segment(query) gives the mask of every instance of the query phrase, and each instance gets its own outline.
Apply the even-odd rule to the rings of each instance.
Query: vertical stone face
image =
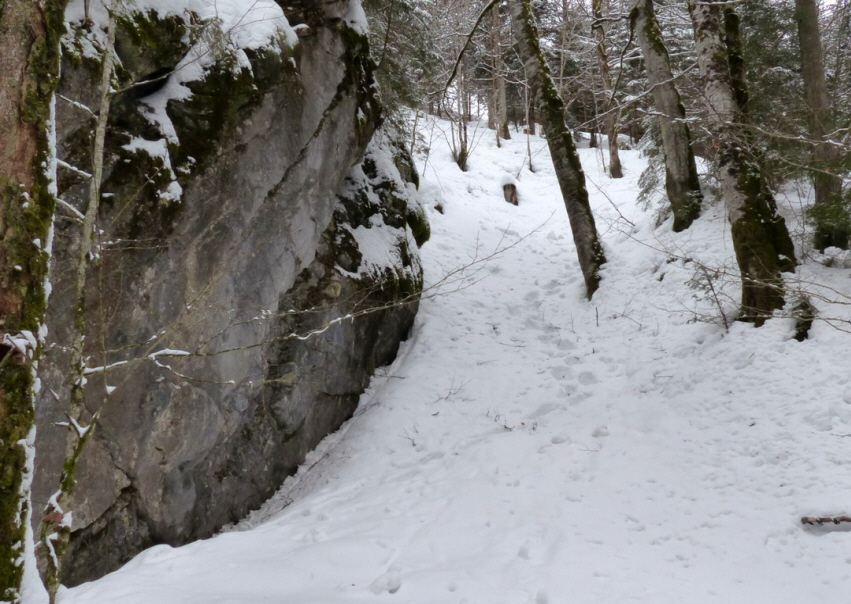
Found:
[[[694,158],[691,147],[689,129],[685,122],[685,112],[673,80],[668,53],[661,36],[653,7],[653,0],[638,0],[634,6],[631,15],[633,29],[641,47],[647,72],[648,83],[651,87],[654,104],[659,115],[658,120],[661,133],[666,175],[665,187],[674,216],[673,231],[678,232],[688,228],[699,214],[702,197]]]
[[[290,25],[302,25],[297,46],[276,52],[247,51],[252,70],[212,66],[203,79],[187,83],[193,97],[167,104],[179,143],[167,146],[182,193],[178,201],[161,194],[170,182],[160,158],[126,148],[132,136],[151,141],[159,136],[139,114],[140,102],[157,89],[147,86],[116,98],[111,107],[100,222],[105,243],[87,281],[87,354],[90,366],[121,364],[109,371],[89,375],[85,404],[89,413],[101,412],[100,422],[81,459],[73,503],[74,524],[64,581],[72,585],[104,574],[153,543],[179,544],[207,536],[261,504],[303,460],[306,453],[350,416],[375,367],[391,360],[414,315],[421,282],[415,244],[400,235],[396,241],[398,267],[354,279],[335,268],[344,264],[358,275],[358,245],[345,246],[344,214],[368,215],[367,196],[342,213],[337,194],[354,164],[358,164],[381,119],[366,38],[347,24],[348,1],[286,6]],[[73,223],[60,227],[50,333],[59,346],[44,368],[44,383],[66,398],[64,339],[69,337],[67,295],[73,285],[67,277],[78,241]],[[37,499],[52,493],[61,461],[54,422],[61,417],[62,407],[46,396],[39,402],[40,451],[55,453],[40,457]],[[119,57],[135,79],[170,70],[186,49],[163,47],[161,54],[143,55],[130,32],[119,30]],[[87,166],[89,140],[84,121],[71,115],[61,130],[60,150],[68,160]],[[84,61],[68,61],[61,85],[67,96],[87,102],[94,70]],[[136,14],[119,26],[157,35],[179,30],[180,23],[144,24],[157,16]],[[402,234],[411,211],[395,197],[381,213]],[[63,198],[76,204],[86,185],[65,175]],[[358,310],[362,317],[336,325],[333,319]],[[306,340],[290,337],[316,331]]]

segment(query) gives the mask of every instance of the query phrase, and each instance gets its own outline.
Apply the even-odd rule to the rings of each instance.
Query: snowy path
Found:
[[[818,322],[809,341],[796,343],[789,320],[775,319],[759,330],[736,323],[727,335],[717,323],[693,322],[694,312],[714,312],[711,300],[685,283],[696,273],[691,257],[716,266],[731,262],[731,247],[716,208],[688,232],[676,236],[635,207],[637,180],[645,162],[634,152],[623,152],[626,179],[608,181],[593,149],[581,149],[589,186],[609,260],[601,290],[587,303],[564,211],[543,140],[533,139],[537,172],[521,174],[519,208],[502,202],[501,178],[521,165],[526,141],[514,140],[497,150],[488,137],[474,150],[469,173],[457,171],[444,147],[436,142],[424,177],[423,196],[446,206],[444,215],[431,211],[433,238],[422,251],[430,284],[457,267],[516,243],[489,262],[475,265],[440,295],[423,301],[414,333],[384,377],[375,379],[354,419],[326,440],[267,507],[234,532],[181,548],[155,547],[103,580],[65,592],[61,603],[278,602],[292,604],[360,602],[449,603],[837,603],[851,601],[851,533],[807,533],[798,524],[801,514],[851,512],[851,437],[851,385],[848,368],[851,337]],[[847,290],[848,271],[833,271],[828,278]]]

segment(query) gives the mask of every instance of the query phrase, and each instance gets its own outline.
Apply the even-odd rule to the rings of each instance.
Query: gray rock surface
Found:
[[[82,458],[74,504],[74,529],[64,581],[71,586],[111,571],[144,548],[157,543],[181,544],[208,535],[263,503],[321,439],[350,416],[375,367],[391,361],[412,323],[422,282],[416,246],[428,236],[422,212],[408,199],[414,191],[387,158],[401,152],[380,135],[363,157],[380,119],[365,39],[344,23],[348,2],[307,3],[284,7],[291,24],[307,23],[296,48],[249,54],[252,70],[211,69],[204,80],[191,85],[193,97],[167,106],[181,145],[168,145],[172,170],[161,159],[122,148],[133,136],[155,141],[160,135],[138,112],[145,95],[156,93],[154,83],[116,97],[111,115],[99,254],[87,283],[87,347],[89,367],[126,363],[88,378],[86,406],[92,414],[100,412],[99,424]],[[49,317],[51,348],[41,370],[47,393],[38,404],[39,434],[36,503],[45,501],[55,486],[61,465],[64,434],[52,424],[62,418],[67,362],[72,261],[79,227],[72,219],[59,220]],[[117,47],[128,82],[167,72],[186,50],[179,45],[156,54],[128,20]],[[86,166],[90,127],[73,106],[59,106],[59,147],[66,161]],[[98,64],[72,57],[67,59],[59,92],[93,106]],[[360,251],[359,243],[381,231],[391,263],[382,266]],[[86,182],[72,173],[60,182],[63,198],[82,208]],[[179,43],[180,19],[144,28]],[[183,191],[178,201],[163,193],[175,177]],[[136,15],[136,26],[156,16]]]

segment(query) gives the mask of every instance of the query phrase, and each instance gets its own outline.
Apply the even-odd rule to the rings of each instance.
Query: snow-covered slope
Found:
[[[726,314],[736,309],[732,249],[720,207],[709,207],[693,229],[676,235],[635,206],[637,179],[645,163],[636,152],[622,152],[627,177],[611,182],[602,171],[599,150],[580,150],[608,259],[602,286],[591,302],[586,301],[567,222],[544,140],[532,137],[535,172],[519,172],[519,208],[501,200],[505,174],[518,175],[526,142],[516,138],[497,150],[488,131],[474,149],[468,173],[454,167],[437,123],[423,179],[422,192],[431,202],[432,241],[423,249],[428,289],[414,332],[395,363],[373,382],[354,418],[322,444],[266,508],[227,534],[177,549],[156,546],[105,579],[63,593],[62,604],[217,602],[306,604],[356,602],[455,603],[840,603],[851,598],[851,534],[803,530],[801,515],[851,513],[851,383],[846,359],[851,355],[851,335],[818,320],[806,342],[794,341],[792,320],[777,318],[759,329],[735,323],[725,332],[714,292]],[[847,293],[849,272],[809,263],[800,269],[799,282],[815,279]],[[797,196],[780,196],[792,224],[801,213]],[[825,317],[842,317],[843,308],[818,302]]]

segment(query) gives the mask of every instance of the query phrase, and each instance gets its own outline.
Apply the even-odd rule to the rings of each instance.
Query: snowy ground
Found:
[[[500,184],[507,173],[516,175],[524,159],[525,141],[518,138],[497,149],[489,133],[476,145],[466,174],[456,168],[437,129],[421,189],[430,206],[433,237],[422,251],[430,285],[451,274],[440,295],[424,299],[414,331],[395,363],[374,380],[354,418],[324,442],[274,500],[235,531],[181,548],[154,547],[105,579],[64,592],[60,604],[266,602],[297,604],[388,602],[425,604],[622,603],[837,603],[851,601],[851,533],[803,530],[801,515],[851,513],[851,433],[850,335],[817,321],[807,342],[794,341],[790,319],[772,319],[761,329],[734,323],[726,333],[710,293],[687,283],[709,270],[732,266],[732,249],[720,208],[709,206],[695,227],[677,236],[635,206],[637,179],[646,162],[633,151],[622,152],[626,178],[613,182],[603,174],[599,150],[580,150],[608,259],[601,290],[586,302],[564,209],[544,141],[532,138],[536,174],[524,169],[519,178],[520,207],[504,203]],[[799,280],[816,279],[849,292],[849,271],[807,263],[799,272]],[[712,286],[735,298],[737,283],[722,275]],[[797,196],[780,196],[792,221],[801,213]],[[818,303],[825,317],[843,317],[843,307]],[[462,275],[450,271],[474,262]]]

